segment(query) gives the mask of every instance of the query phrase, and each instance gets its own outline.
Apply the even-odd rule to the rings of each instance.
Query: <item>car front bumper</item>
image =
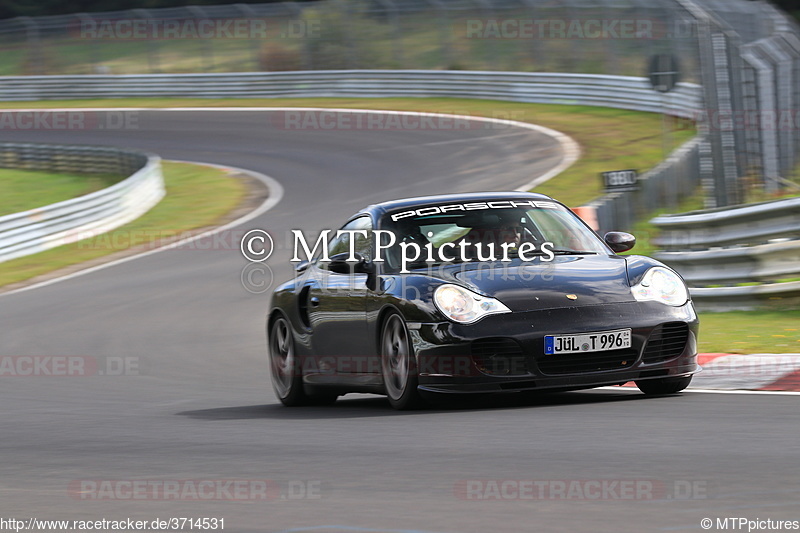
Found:
[[[409,329],[416,353],[420,391],[450,393],[508,392],[545,389],[552,390],[571,390],[624,383],[629,381],[687,376],[697,372],[697,335],[699,323],[691,302],[681,307],[673,307],[654,302],[625,302],[590,306],[570,307],[491,315],[474,324],[464,325],[447,322],[435,323],[409,323]],[[544,336],[577,334],[617,330],[630,327],[632,333],[630,349],[572,354],[544,355]]]

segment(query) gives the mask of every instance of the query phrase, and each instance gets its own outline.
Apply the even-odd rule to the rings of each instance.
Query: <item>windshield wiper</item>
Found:
[[[556,255],[596,255],[598,252],[590,251],[585,251],[565,249],[552,249],[551,252]]]

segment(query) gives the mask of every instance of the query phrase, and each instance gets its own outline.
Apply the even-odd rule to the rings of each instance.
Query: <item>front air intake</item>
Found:
[[[653,329],[645,347],[643,358],[643,363],[655,363],[665,361],[680,356],[683,352],[688,341],[689,329],[687,324],[682,322],[671,322],[660,325]]]
[[[529,374],[523,352],[518,342],[510,338],[487,338],[477,340],[472,342],[472,358],[478,370],[486,374],[505,376]]]

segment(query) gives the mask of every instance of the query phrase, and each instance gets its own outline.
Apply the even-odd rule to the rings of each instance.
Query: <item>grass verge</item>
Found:
[[[21,212],[41,207],[87,194],[107,187],[120,180],[120,176],[100,175],[77,175],[3,168],[0,172],[0,216]]]
[[[163,167],[167,194],[163,200],[140,218],[109,233],[101,242],[97,238],[80,241],[55,248],[36,254],[0,263],[0,286],[24,281],[50,272],[96,259],[150,242],[153,236],[178,235],[187,231],[215,225],[242,202],[247,191],[244,182],[230,177],[221,169],[185,163],[164,162]],[[98,245],[98,243],[113,243],[113,245]]]
[[[780,310],[734,311],[722,313],[700,313],[701,327],[699,337],[699,351],[706,353],[800,353],[800,309]]]

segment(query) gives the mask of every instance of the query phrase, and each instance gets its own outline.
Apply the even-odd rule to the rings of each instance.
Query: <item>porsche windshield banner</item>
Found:
[[[501,201],[477,202],[451,204],[440,206],[429,206],[414,210],[410,210],[392,214],[390,218],[394,221],[409,217],[420,217],[451,212],[484,210],[491,209],[507,209],[524,207],[546,209],[558,209],[558,204],[552,202],[537,200],[525,200],[521,201],[509,200],[503,200]]]
[[[551,262],[557,254],[589,254],[602,253],[602,249],[582,235],[583,225],[571,211],[557,202],[539,199],[500,199],[494,200],[414,205],[386,212],[378,224],[383,229],[373,229],[373,222],[366,213],[360,214],[338,231],[326,229],[310,240],[302,230],[291,230],[292,262],[310,261],[356,263],[363,262],[385,264],[401,273],[408,273],[410,268],[421,268],[422,264],[441,265],[450,263],[532,261]],[[254,263],[264,262],[274,250],[273,238],[264,230],[255,229],[246,233],[241,243],[241,251],[245,258]]]
[[[496,215],[484,220],[474,219],[472,223],[462,222],[438,233],[428,230],[423,233],[419,226],[429,217],[464,214],[471,213],[490,212],[494,210],[518,210],[520,215],[528,210],[554,210],[560,207],[559,203],[542,200],[496,200],[424,206],[415,209],[403,210],[389,214],[388,218],[399,225],[393,229],[342,229],[335,232],[333,239],[347,238],[347,262],[355,263],[360,260],[357,254],[356,243],[359,238],[368,239],[370,231],[374,237],[372,262],[385,263],[387,255],[397,257],[394,267],[400,266],[400,273],[409,273],[409,265],[421,263],[435,264],[476,261],[483,262],[509,262],[518,257],[524,261],[552,261],[554,257],[554,243],[546,241],[530,242],[522,240],[522,228],[514,226],[513,218],[519,218],[515,212],[510,216],[505,215],[506,222]],[[330,242],[332,230],[323,230],[312,247],[301,230],[292,230],[294,237],[292,262],[304,261],[300,252],[304,253],[306,261],[317,256],[321,261],[330,261]]]

